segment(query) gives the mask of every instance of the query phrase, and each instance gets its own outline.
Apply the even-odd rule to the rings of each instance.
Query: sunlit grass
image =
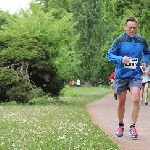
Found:
[[[5,150],[119,150],[119,148],[100,130],[98,126],[92,123],[92,120],[86,109],[86,104],[95,100],[99,99],[103,96],[111,92],[109,88],[104,87],[104,88],[93,87],[89,88],[83,87],[75,87],[73,88],[67,87],[63,96],[58,100],[53,100],[50,98],[46,98],[35,100],[33,100],[37,102],[33,105],[18,105],[14,104],[10,105],[2,104],[0,107],[0,149]],[[41,105],[38,101],[43,101]]]

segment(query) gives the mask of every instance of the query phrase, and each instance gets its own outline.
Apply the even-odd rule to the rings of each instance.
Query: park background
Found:
[[[114,64],[110,62],[106,59],[106,53],[115,38],[124,32],[124,22],[126,17],[133,16],[137,18],[139,22],[138,29],[138,34],[145,37],[148,45],[150,44],[149,29],[149,1],[145,0],[144,2],[131,0],[133,1],[125,0],[126,1],[117,0],[105,1],[95,0],[80,1],[64,0],[57,1],[49,0],[34,0],[29,4],[29,8],[19,10],[13,14],[0,10],[0,73],[1,71],[0,80],[0,101],[4,102],[14,100],[18,102],[27,103],[30,99],[47,94],[54,97],[59,96],[61,91],[70,80],[75,80],[80,79],[82,86],[97,86],[98,81],[101,79],[102,83],[107,85],[109,76],[114,69]]]
[[[0,79],[1,125],[0,124],[1,145],[2,149],[18,148],[27,149],[47,149],[52,145],[51,149],[76,149],[105,149],[110,149],[114,146],[109,140],[103,143],[100,139],[107,139],[107,136],[100,132],[92,123],[87,113],[85,118],[81,116],[82,112],[86,113],[85,105],[93,100],[99,99],[106,94],[112,92],[108,85],[108,77],[114,69],[114,65],[106,60],[106,53],[115,38],[124,32],[123,28],[124,24],[125,18],[129,16],[133,16],[137,18],[139,23],[138,28],[138,34],[145,37],[148,45],[150,44],[149,27],[150,14],[149,13],[150,2],[147,0],[143,1],[135,0],[84,0],[33,0],[30,4],[28,9],[22,9],[13,14],[0,10]],[[83,138],[83,134],[75,133],[75,127],[83,129],[89,123],[87,130],[89,129],[88,138],[92,138],[86,141],[87,137]],[[79,78],[83,86],[78,88],[68,87],[69,80],[76,80]],[[61,111],[64,107],[70,110],[72,115],[67,114],[69,119],[65,121],[61,121],[65,112]],[[72,120],[80,121],[74,125],[65,123],[71,120],[72,116],[76,118]],[[103,83],[102,87],[98,89],[97,84],[100,79]],[[94,133],[90,131],[90,126],[94,126]],[[69,136],[72,134],[67,129],[73,127],[71,131],[74,136]],[[67,90],[71,90],[70,95],[66,96]],[[55,127],[59,124],[60,125],[55,133]],[[70,147],[65,147],[65,145],[70,142]],[[54,120],[54,123],[51,117],[46,114],[51,114]],[[73,96],[73,90],[77,90]],[[57,131],[63,131],[62,135]],[[79,112],[76,117],[75,112]],[[87,121],[84,125],[83,120]],[[80,109],[81,105],[84,108]],[[61,100],[62,97],[66,99]],[[96,141],[94,138],[96,135]],[[118,149],[116,147],[112,149]],[[23,147],[29,145],[28,147]]]

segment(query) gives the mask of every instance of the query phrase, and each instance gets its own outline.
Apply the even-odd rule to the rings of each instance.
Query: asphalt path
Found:
[[[129,127],[131,123],[131,107],[132,103],[131,101],[131,97],[130,93],[127,94],[127,98],[125,108],[124,124],[125,124],[124,136],[122,137],[116,137],[116,131],[118,126],[117,111],[117,101],[114,100],[113,93],[106,96],[101,99],[88,104],[87,107],[87,109],[92,118],[93,122],[94,123],[98,125],[102,131],[106,133],[111,139],[112,140],[119,146],[120,150],[150,150],[150,101],[148,98],[148,105],[141,105],[140,103],[140,111],[138,117],[137,123],[136,124],[137,132],[139,136],[137,140],[133,140],[129,135],[128,130],[129,132]]]

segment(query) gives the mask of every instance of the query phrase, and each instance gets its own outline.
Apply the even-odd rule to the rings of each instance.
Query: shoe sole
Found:
[[[139,137],[137,136],[132,136],[129,132],[129,136],[133,139],[137,139]]]
[[[122,135],[123,136],[118,136],[116,135],[117,138],[122,137],[124,136]]]

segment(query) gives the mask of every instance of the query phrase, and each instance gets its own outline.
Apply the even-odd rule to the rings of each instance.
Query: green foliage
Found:
[[[46,12],[52,11],[53,12],[53,16],[57,18],[59,18],[63,13],[65,11],[69,12],[70,8],[70,1],[72,0],[35,0],[36,3],[41,5],[45,13]]]
[[[69,69],[75,68],[75,63],[79,63],[78,58],[78,57],[72,49],[72,44],[71,46],[72,40],[72,34],[73,24],[71,21],[72,15],[66,12],[65,11],[59,20],[54,18],[52,11],[48,12],[45,14],[42,10],[42,8],[38,5],[34,5],[31,7],[31,11],[24,12],[20,13],[21,17],[13,18],[13,19],[9,21],[9,26],[2,27],[5,31],[5,35],[11,35],[12,38],[16,37],[17,39],[18,37],[18,46],[22,46],[22,48],[25,52],[22,53],[22,55],[26,54],[28,57],[32,56],[30,52],[30,54],[25,51],[27,47],[30,47],[30,49],[34,49],[31,46],[30,42],[27,38],[27,40],[23,39],[24,41],[23,43],[21,39],[24,36],[28,38],[31,37],[32,39],[35,37],[39,39],[40,39],[40,44],[46,49],[50,52],[51,57],[51,61],[55,66],[59,72],[60,76],[65,77],[67,77],[70,72]],[[35,52],[32,50],[33,55],[37,54],[38,49],[35,44],[36,51]],[[15,43],[14,42],[15,47],[20,51],[20,48],[17,47]],[[24,42],[26,46],[26,47],[21,45],[23,45]],[[18,52],[16,52],[19,56]],[[71,57],[72,59],[70,59],[70,55]],[[72,62],[73,59],[73,63]]]
[[[18,103],[27,103],[29,99],[28,97],[29,95],[30,88],[31,88],[29,83],[28,83],[21,78],[19,78],[18,82],[14,83],[16,84],[12,86],[6,93],[10,100],[13,100],[17,102]]]
[[[6,23],[7,25],[7,21],[10,19],[11,15],[7,12],[4,12],[0,10],[0,29],[1,31],[1,26],[5,25]]]
[[[100,79],[106,83],[110,74],[114,69],[114,65],[106,60],[105,56],[108,49],[115,38],[122,33],[123,33],[124,19],[129,16],[134,16],[138,18],[139,24],[138,33],[146,38],[148,44],[150,43],[149,30],[149,13],[150,3],[148,0],[142,1],[138,0],[127,0],[123,1],[119,0],[109,0],[99,1],[101,0],[88,1],[78,0],[80,1],[64,0],[35,0],[30,4],[30,8],[26,10],[21,10],[17,14],[11,15],[7,12],[0,11],[0,66],[4,69],[8,67],[11,72],[10,77],[6,72],[1,75],[1,82],[4,86],[1,90],[4,100],[9,99],[5,91],[11,90],[12,84],[17,83],[18,75],[16,73],[17,69],[27,62],[29,66],[26,70],[26,75],[28,74],[31,81],[32,85],[37,87],[42,88],[43,92],[53,95],[58,96],[61,90],[64,86],[64,82],[66,78],[74,79],[79,78],[84,82],[89,81],[87,82],[96,83]],[[29,82],[27,78],[25,82]],[[12,80],[9,79],[13,76]]]
[[[9,100],[9,98],[7,94],[6,95],[6,90],[7,92],[10,88],[11,90],[11,85],[15,83],[16,82],[15,77],[13,73],[10,69],[6,68],[0,67],[0,102],[5,102]]]
[[[1,34],[0,37],[0,41],[5,44],[4,45],[2,48],[0,55],[1,63],[8,62],[9,60],[13,60],[13,62],[20,62],[26,60],[30,60],[35,59],[39,57],[42,57],[41,55],[39,56],[39,51],[38,51],[40,48],[38,42],[35,38],[26,36],[24,35],[20,36],[18,40],[18,37],[9,35]]]
[[[30,83],[38,87],[41,87],[45,93],[49,93],[53,96],[58,96],[60,91],[64,85],[64,79],[72,75],[73,74],[72,70],[76,70],[76,64],[80,63],[78,56],[72,49],[72,38],[73,24],[71,21],[72,15],[64,10],[62,15],[58,17],[54,17],[53,9],[52,9],[46,13],[43,12],[43,7],[36,3],[32,3],[30,9],[26,11],[20,11],[18,15],[16,14],[12,16],[12,18],[7,20],[7,24],[2,26],[3,32],[0,33],[0,41],[1,45],[0,54],[1,66],[4,67],[8,66],[11,67],[15,65],[14,72],[20,69],[18,66],[22,66],[26,61],[29,66],[26,66],[26,72],[24,71],[31,81]],[[11,92],[18,88],[18,99],[16,96],[17,101],[22,96],[24,96],[29,92],[26,87],[22,87],[18,84],[7,91],[7,93],[11,99],[13,99],[15,96],[10,97]],[[28,97],[26,96],[23,101],[27,101]],[[19,95],[21,91],[25,94],[23,95]]]
[[[103,37],[104,33],[101,29],[103,25],[102,14],[102,4],[100,0],[90,1],[84,2],[86,1],[81,0],[79,1],[75,1],[77,2],[72,1],[71,6],[71,10],[73,14],[73,21],[78,22],[76,26],[75,27],[75,33],[79,34],[80,36],[79,40],[75,43],[74,44],[74,49],[79,55],[80,53],[80,59],[82,63],[78,66],[78,71],[75,76],[78,76],[84,80],[84,81],[97,80],[97,71],[100,66],[101,60],[103,56],[103,50],[101,50],[101,46],[102,46],[101,42],[103,41]]]
[[[17,78],[16,75],[15,76],[14,71],[8,68],[2,68],[1,66],[0,71],[1,72],[0,75],[0,102],[4,102],[14,100],[17,102],[19,102],[23,103],[28,102],[28,92],[30,91],[30,87],[31,88],[29,83],[25,82],[25,80],[19,76]]]

